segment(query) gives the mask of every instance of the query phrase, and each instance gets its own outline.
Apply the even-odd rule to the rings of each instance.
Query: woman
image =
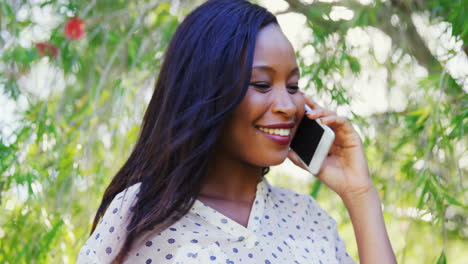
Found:
[[[264,177],[269,166],[280,164],[287,156],[300,166],[289,144],[303,115],[305,102],[314,110],[306,118],[319,118],[334,130],[336,139],[318,177],[341,197],[351,216],[357,239],[361,263],[396,263],[385,229],[377,193],[370,179],[361,141],[349,122],[312,102],[298,88],[299,72],[293,48],[281,31],[274,16],[263,8],[242,0],[210,0],[194,10],[177,29],[168,47],[154,93],[144,117],[140,136],[129,158],[108,186],[94,220],[92,234],[80,252],[77,263],[353,263],[336,231],[336,222],[322,210],[310,196],[298,194],[288,189],[271,186]],[[288,144],[279,144],[275,137],[279,137]],[[271,127],[282,128],[281,133]]]

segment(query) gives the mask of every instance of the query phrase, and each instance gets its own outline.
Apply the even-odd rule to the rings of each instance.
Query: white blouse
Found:
[[[182,218],[167,229],[160,233],[151,232],[136,240],[126,259],[126,263],[220,263],[224,264],[245,263],[258,263],[263,264],[284,263],[355,263],[346,251],[344,242],[340,238],[336,229],[336,223],[316,202],[311,196],[297,193],[289,189],[270,185],[264,176],[257,186],[256,195],[249,218],[247,228],[197,200],[189,212]],[[110,263],[122,246],[129,218],[127,213],[139,189],[139,182],[116,196],[108,208],[99,224],[79,252],[77,263]]]

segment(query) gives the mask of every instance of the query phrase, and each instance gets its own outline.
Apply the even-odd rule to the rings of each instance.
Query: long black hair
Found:
[[[91,234],[109,205],[118,193],[136,183],[141,182],[140,189],[133,207],[125,241],[113,262],[123,262],[135,239],[147,231],[162,231],[184,216],[192,206],[201,189],[202,179],[207,171],[207,167],[225,120],[240,103],[247,90],[251,73],[256,37],[259,30],[268,24],[277,22],[275,16],[262,7],[243,0],[209,0],[190,13],[178,27],[168,46],[154,92],[144,116],[139,137],[131,154],[123,166],[114,177],[106,190],[93,222]]]

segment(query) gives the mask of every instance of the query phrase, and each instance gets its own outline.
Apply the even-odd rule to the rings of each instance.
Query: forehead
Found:
[[[292,68],[297,67],[296,59],[293,47],[289,41],[282,32],[280,28],[277,24],[272,23],[266,26],[259,31],[257,35],[255,47],[254,56],[253,66],[260,65],[266,65],[272,67],[283,67]]]

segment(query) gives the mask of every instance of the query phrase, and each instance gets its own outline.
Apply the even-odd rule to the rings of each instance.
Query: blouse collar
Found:
[[[190,213],[191,213],[201,218],[225,232],[231,235],[239,241],[242,241],[248,237],[252,236],[258,228],[260,219],[263,217],[266,206],[270,197],[266,194],[271,191],[271,186],[263,175],[256,188],[256,194],[252,206],[248,221],[247,228],[228,217],[197,199],[195,201]]]

